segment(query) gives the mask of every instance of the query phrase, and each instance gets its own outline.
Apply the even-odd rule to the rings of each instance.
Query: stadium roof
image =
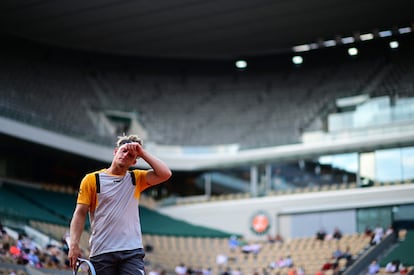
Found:
[[[292,47],[297,45],[365,33],[411,26],[414,21],[414,0],[396,0],[392,1],[380,0],[310,0],[217,0],[213,1],[195,0],[144,1],[124,0],[93,0],[89,1],[39,0],[4,0],[0,2],[1,22],[0,32],[4,35],[12,35],[49,44],[71,48],[110,53],[155,57],[232,59],[240,57],[265,55],[290,51]]]

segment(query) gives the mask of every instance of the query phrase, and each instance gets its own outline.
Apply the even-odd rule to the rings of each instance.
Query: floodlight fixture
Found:
[[[411,33],[412,31],[410,27],[401,27],[403,28],[399,28],[398,31],[401,35],[402,34]]]
[[[374,35],[371,33],[365,33],[367,34],[362,34],[360,35],[360,39],[361,41],[365,41],[374,39]]]
[[[344,44],[348,44],[353,43],[355,42],[355,38],[353,37],[343,37],[342,39],[341,37],[341,42]]]
[[[383,30],[385,31],[381,31],[378,33],[379,37],[387,37],[392,36],[392,31],[390,30]]]
[[[244,69],[247,68],[247,62],[244,60],[237,60],[235,63],[236,68],[240,69]]]
[[[336,41],[334,40],[326,40],[328,41],[324,41],[323,44],[325,47],[332,47],[336,45]]]
[[[296,52],[303,52],[311,50],[311,48],[309,44],[304,44],[302,45],[298,45],[293,47],[293,51]]]
[[[390,40],[389,45],[391,49],[395,49],[399,47],[399,42],[394,40],[395,41],[391,41]]]
[[[313,50],[319,48],[318,43],[310,43],[309,46],[311,50]]]
[[[356,56],[358,53],[358,49],[354,47],[352,47],[348,49],[348,54],[351,56]]]
[[[302,64],[303,62],[303,57],[301,56],[293,56],[292,59],[293,64],[298,65]]]

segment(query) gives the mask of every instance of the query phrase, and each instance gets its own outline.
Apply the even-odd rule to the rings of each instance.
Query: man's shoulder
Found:
[[[137,181],[145,180],[144,179],[144,178],[148,172],[148,170],[137,169],[134,169],[130,170],[134,175]]]
[[[101,173],[105,171],[104,167],[103,169],[98,170],[91,172],[88,173],[84,176],[87,177],[93,176],[97,173]]]
[[[106,169],[100,169],[102,170],[98,170],[96,171],[90,172],[86,174],[85,175],[82,181],[83,182],[86,184],[95,184],[97,180],[96,179],[97,175],[100,175],[98,174],[102,172]]]

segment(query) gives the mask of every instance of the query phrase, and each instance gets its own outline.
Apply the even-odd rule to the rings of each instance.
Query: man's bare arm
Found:
[[[146,177],[147,183],[151,185],[153,185],[161,183],[167,180],[171,177],[172,173],[168,166],[162,161],[149,153],[145,151],[143,151],[140,157],[144,160],[151,166],[152,170],[149,171]]]
[[[84,204],[77,204],[71,221],[70,228],[70,235],[69,252],[68,256],[70,261],[70,265],[75,268],[76,262],[78,257],[81,257],[81,250],[79,245],[81,236],[84,229],[85,222],[87,214],[89,210],[89,206]]]

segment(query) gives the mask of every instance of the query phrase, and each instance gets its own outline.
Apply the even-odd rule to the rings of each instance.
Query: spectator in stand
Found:
[[[342,257],[340,258],[346,259],[346,266],[350,266],[348,265],[352,264],[352,255],[351,251],[350,246],[347,246],[345,252],[344,250]]]
[[[398,270],[399,263],[398,262],[394,260],[395,261],[388,262],[386,266],[385,267],[385,272],[388,273],[396,273]]]
[[[219,266],[223,266],[227,265],[228,261],[228,257],[224,254],[218,254],[216,257],[216,264]]]
[[[248,244],[243,246],[242,248],[242,252],[247,255],[247,254],[251,253],[255,255],[256,255],[260,252],[261,246],[260,244],[252,243],[253,244]]]
[[[27,251],[27,253],[30,249],[31,243],[30,239],[28,239],[26,235],[21,233],[18,235],[17,246],[20,250],[24,252]]]
[[[175,271],[174,269],[176,275],[186,275],[187,271],[187,268],[185,264],[183,263],[181,263],[175,267]]]
[[[297,268],[297,275],[305,275],[305,269],[304,268],[300,266],[300,267]]]
[[[193,271],[195,275],[202,275],[203,274],[203,270],[201,266],[198,266],[198,267],[193,270],[195,271]]]
[[[242,275],[242,273],[240,267],[236,268],[235,268],[231,271],[231,275]]]
[[[211,267],[209,267],[202,270],[202,275],[212,275],[212,271]]]
[[[269,243],[283,243],[283,239],[280,234],[277,233],[275,236],[276,237],[272,237],[269,233],[267,236],[267,239]]]
[[[229,239],[228,243],[230,251],[233,252],[239,247],[239,242],[237,236],[233,235],[229,238]]]
[[[230,267],[226,267],[225,270],[220,274],[223,275],[231,275],[231,271]]]
[[[30,250],[28,254],[27,253],[28,264],[32,266],[37,268],[41,268],[42,266],[42,262],[41,264],[39,257],[37,256],[41,253],[40,252],[38,249],[32,250],[34,249]]]
[[[159,269],[158,269],[155,267],[154,267],[150,269],[148,273],[148,275],[160,275],[160,273]]]
[[[325,275],[325,274],[323,270],[320,270],[316,272],[315,275]]]
[[[405,275],[408,274],[408,270],[409,272],[408,268],[401,263],[400,264],[398,268],[399,272],[401,275]]]
[[[331,274],[332,275],[341,275],[342,274],[340,269],[338,264],[333,270]]]
[[[282,257],[280,257],[279,260],[276,261],[276,265],[279,269],[280,268],[286,267],[285,259]]]
[[[336,259],[332,258],[331,259],[327,259],[327,261],[322,265],[321,270],[322,271],[324,271],[334,269],[334,268],[337,264],[337,263]]]
[[[1,236],[0,254],[1,255],[11,256],[9,251],[11,247],[15,242],[11,236],[7,234],[6,230],[4,229],[2,229]]]
[[[347,246],[345,251],[342,251],[338,245],[335,251],[333,252],[332,257],[335,261],[339,261],[341,259],[346,259],[347,263],[347,265],[351,263],[350,262],[352,259],[352,255],[350,251],[350,246]]]
[[[10,244],[6,242],[2,242],[0,246],[0,255],[4,255],[8,256],[10,247]]]
[[[334,259],[338,260],[342,258],[344,253],[340,248],[338,245],[335,251],[334,251],[332,255]]]
[[[377,261],[378,260],[373,260],[369,266],[368,269],[368,275],[373,275],[379,273],[380,269],[380,267]]]
[[[297,270],[295,266],[294,268],[293,264],[291,267],[289,267],[287,274],[288,275],[297,275]]]
[[[284,241],[283,237],[278,233],[277,233],[275,237],[275,242],[278,243],[283,243]]]
[[[327,235],[326,231],[323,227],[319,229],[316,234],[316,238],[317,240],[321,240],[321,241],[325,240],[326,235]]]
[[[371,227],[367,225],[365,228],[364,234],[366,234],[364,235],[371,238],[373,233]]]
[[[70,234],[68,230],[66,230],[61,239],[62,245],[62,250],[66,253],[64,254],[68,255],[69,250]]]
[[[284,263],[286,267],[293,267],[294,265],[293,260],[289,254],[284,260]]]
[[[336,226],[333,232],[332,237],[332,238],[338,240],[340,240],[342,237],[343,236],[341,230],[337,227]]]
[[[279,259],[271,262],[269,266],[270,268],[274,269],[281,268],[285,267],[285,261],[283,257],[279,257]]]
[[[394,228],[391,224],[387,229],[385,233],[385,237],[386,236],[390,235],[394,233]]]
[[[374,230],[373,235],[373,237],[371,243],[372,245],[376,245],[380,243],[382,240],[384,236],[384,229],[379,225],[378,224]]]
[[[17,259],[18,258],[19,258],[22,252],[21,251],[17,245],[13,244],[14,245],[10,246],[9,253],[12,257],[13,258]]]
[[[268,243],[275,243],[276,242],[275,238],[272,237],[270,233],[269,235],[268,233],[267,238]]]

